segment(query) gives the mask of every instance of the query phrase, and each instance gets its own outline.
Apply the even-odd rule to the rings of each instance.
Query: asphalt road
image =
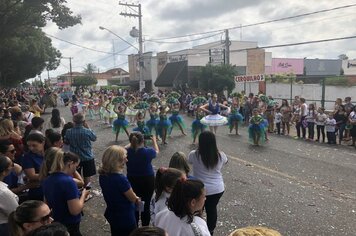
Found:
[[[356,150],[352,147],[310,143],[285,136],[271,135],[269,142],[262,146],[257,147],[250,145],[248,141],[246,128],[241,128],[239,136],[229,135],[227,127],[220,127],[217,136],[218,147],[228,155],[229,161],[223,168],[223,172],[226,190],[218,206],[218,224],[214,235],[221,236],[227,235],[236,228],[252,225],[263,225],[277,230],[283,235],[356,235]],[[92,192],[94,197],[86,204],[82,221],[81,228],[83,235],[110,235],[109,227],[103,216],[105,204],[98,185],[98,176],[94,176]],[[190,136],[182,136],[179,131],[174,130],[168,146],[160,146],[161,152],[153,163],[156,168],[167,165],[173,153],[177,151],[182,151],[187,154],[196,147],[191,145],[192,140]],[[114,144],[114,135],[111,130],[97,121],[89,121],[89,125],[96,132],[98,139],[94,144],[97,166],[99,166],[103,150],[107,147]],[[67,121],[71,119],[68,108],[60,107],[62,112]],[[124,145],[128,143],[126,135],[120,135],[118,145]],[[185,117],[187,128],[191,122],[191,118]]]

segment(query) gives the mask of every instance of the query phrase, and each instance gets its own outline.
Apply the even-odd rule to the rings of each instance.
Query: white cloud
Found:
[[[320,10],[344,5],[353,4],[346,0],[332,1],[325,0],[313,1],[301,0],[297,1],[267,0],[189,0],[142,0],[143,28],[144,37],[149,39],[182,35],[248,24]],[[129,32],[133,26],[138,26],[138,19],[120,16],[120,11],[131,11],[119,5],[117,0],[97,0],[93,1],[77,0],[68,0],[68,5],[74,13],[82,15],[82,24],[61,31],[53,24],[46,25],[45,32],[60,38],[88,47],[103,51],[112,52],[113,48],[113,38],[115,45],[115,51],[119,51],[129,46],[113,35],[99,29],[99,26],[104,26],[135,45],[137,40],[130,37]],[[273,45],[356,35],[356,30],[354,26],[356,21],[355,7],[315,15],[242,29],[242,40],[258,41],[259,46]],[[336,58],[340,54],[345,53],[351,58],[356,58],[356,39],[300,46],[296,47],[275,48],[268,50],[273,53],[273,57],[314,58]],[[73,57],[73,71],[81,71],[86,63],[94,63],[101,71],[113,67],[113,57],[109,55],[85,50],[52,38],[54,46],[62,52],[63,56]],[[220,40],[220,35],[213,38],[188,43],[174,44],[161,44],[150,42],[145,42],[145,51],[157,52],[166,50],[170,51],[188,48],[197,44]],[[69,60],[63,59],[59,68],[55,71],[50,72],[51,77],[69,71]],[[240,40],[240,29],[230,30],[230,36],[232,40]],[[116,56],[116,65],[127,62],[127,55]],[[131,48],[122,53],[127,54],[136,53],[137,49]],[[175,41],[199,38],[200,36],[191,37],[171,40]],[[127,69],[127,64],[123,64],[122,68]],[[47,77],[47,73],[43,73],[42,77]]]

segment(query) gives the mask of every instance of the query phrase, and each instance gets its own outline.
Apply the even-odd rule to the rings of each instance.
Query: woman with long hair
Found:
[[[0,141],[5,140],[7,140],[11,142],[14,146],[16,151],[15,156],[15,161],[18,162],[19,162],[19,158],[22,156],[24,147],[23,146],[22,136],[19,133],[15,128],[14,125],[13,121],[9,119],[4,119],[0,121]]]
[[[54,108],[52,111],[52,115],[50,119],[46,122],[44,130],[51,129],[52,129],[60,134],[62,130],[64,125],[65,125],[65,120],[62,116],[61,118],[60,112],[58,109]]]
[[[24,236],[29,235],[30,232],[44,225],[50,224],[53,222],[53,218],[51,217],[52,213],[50,209],[47,204],[42,201],[32,200],[28,200],[19,205],[16,210],[11,213],[9,217],[9,230],[11,236]]]
[[[44,110],[43,109],[39,107],[38,102],[36,99],[32,99],[30,103],[30,106],[29,111],[33,113],[36,116],[34,117],[39,117],[42,115],[40,114],[44,112]]]
[[[225,153],[218,150],[215,135],[211,132],[205,131],[200,134],[199,139],[198,149],[191,151],[188,157],[188,161],[192,164],[193,168],[193,176],[198,179],[202,180],[205,186],[206,192],[206,196],[205,207],[207,218],[207,224],[210,232],[212,235],[216,226],[217,218],[217,205],[225,190],[224,185],[223,177],[221,171],[223,165],[228,161]]]
[[[168,200],[168,209],[164,210],[157,214],[155,221],[157,227],[164,229],[170,235],[193,235],[210,236],[209,230],[205,221],[200,217],[195,215],[201,214],[206,197],[205,192],[204,183],[199,180],[190,180],[180,179],[176,184]]]
[[[137,227],[137,223],[135,215],[135,204],[140,206],[140,198],[135,193],[131,187],[131,185],[126,176],[123,174],[127,160],[127,152],[124,148],[114,145],[107,148],[104,152],[102,159],[102,165],[99,171],[99,181],[107,207],[104,215],[110,225],[112,236],[121,235],[128,235]]]
[[[48,171],[49,174],[42,182],[43,191],[46,201],[53,212],[53,219],[57,222],[59,222],[66,226],[71,236],[81,236],[80,229],[81,213],[84,207],[84,202],[89,193],[84,187],[80,196],[77,185],[73,179],[73,174],[75,173],[80,161],[80,157],[72,153],[64,153],[61,149],[53,147],[47,150],[45,155],[45,159],[54,160]]]
[[[149,225],[150,219],[150,201],[152,197],[154,190],[154,174],[153,167],[151,162],[157,155],[159,151],[155,136],[152,136],[151,139],[153,143],[153,148],[144,146],[144,137],[141,133],[137,132],[132,132],[129,138],[130,144],[126,146],[127,152],[127,176],[130,182],[135,193],[145,202],[144,206],[144,210],[141,215],[142,222],[142,226],[146,226]],[[136,215],[137,223],[138,221],[138,212]]]
[[[28,136],[26,140],[29,152],[24,155],[22,163],[22,166],[27,179],[33,186],[29,189],[28,196],[30,200],[43,200],[43,193],[42,189],[40,185],[40,175],[39,177],[40,168],[44,159],[44,154],[45,138],[42,134],[34,133]]]

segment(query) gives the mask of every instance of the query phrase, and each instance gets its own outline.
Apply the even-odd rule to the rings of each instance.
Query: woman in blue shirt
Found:
[[[122,174],[125,167],[127,151],[123,148],[117,145],[113,145],[105,150],[102,159],[102,166],[99,170],[99,181],[105,201],[107,205],[104,216],[109,222],[112,236],[123,235],[129,235],[137,226],[135,215],[135,204],[141,204],[140,200],[134,192],[128,180],[125,175]]]
[[[154,171],[151,162],[156,156],[159,151],[155,136],[152,136],[153,148],[144,146],[144,136],[139,132],[132,132],[129,137],[130,143],[127,147],[127,177],[130,182],[135,193],[145,202],[144,206],[144,210],[141,214],[142,226],[148,226],[150,221],[150,201],[152,197],[154,190]],[[138,222],[138,212],[136,215],[136,219]]]
[[[79,156],[72,153],[64,153],[61,149],[53,147],[47,150],[45,156],[46,160],[54,160],[48,171],[49,175],[42,183],[44,195],[47,202],[53,213],[53,219],[56,221],[61,223],[66,226],[71,236],[81,236],[80,229],[81,213],[83,209],[85,199],[89,193],[85,188],[80,196],[77,186],[72,177],[78,167],[80,160]],[[47,168],[47,165],[43,165],[43,168]]]
[[[29,152],[24,155],[22,162],[22,166],[25,174],[29,182],[32,185],[28,193],[28,200],[43,200],[43,192],[39,180],[39,174],[41,165],[42,165],[44,153],[45,138],[42,134],[36,133],[28,135],[26,140]]]

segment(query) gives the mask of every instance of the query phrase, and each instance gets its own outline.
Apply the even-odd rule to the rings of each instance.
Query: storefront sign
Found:
[[[234,78],[236,83],[251,82],[258,82],[265,81],[265,75],[261,75],[263,74],[259,75],[252,75],[236,76]]]

